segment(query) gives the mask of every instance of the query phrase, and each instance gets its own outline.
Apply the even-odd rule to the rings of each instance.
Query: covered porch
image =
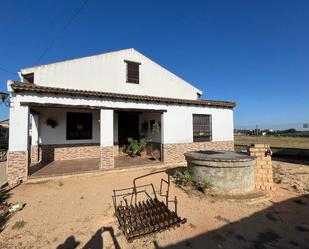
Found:
[[[31,130],[29,130],[29,161],[28,178],[81,174],[109,169],[126,168],[147,165],[151,165],[155,166],[161,163],[162,158],[161,139],[161,129],[162,110],[129,109],[111,108],[102,109],[97,107],[72,106],[66,105],[64,106],[28,103],[23,105],[28,106],[31,120]],[[129,137],[137,141],[142,138],[147,139],[147,144],[144,150],[143,156],[130,157],[126,153],[127,141]],[[155,150],[160,153],[159,160],[154,160],[152,153]]]

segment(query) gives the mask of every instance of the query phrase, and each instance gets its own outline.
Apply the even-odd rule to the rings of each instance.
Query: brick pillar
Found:
[[[101,109],[100,112],[100,168],[103,169],[107,169],[114,168],[114,135],[113,137],[114,129],[114,114],[113,110],[109,110]]]
[[[7,160],[7,177],[9,185],[14,185],[22,181],[26,181],[28,176],[29,154],[29,135],[28,131],[29,119],[29,107],[21,106],[13,100],[10,109],[10,117],[9,140],[9,146]]]
[[[248,151],[249,155],[256,158],[255,174],[256,182],[256,189],[267,190],[272,190],[274,189],[273,178],[273,174],[271,157],[267,152],[269,148],[269,145],[265,144],[252,144],[248,149]]]
[[[37,164],[39,161],[39,149],[38,145],[32,145],[31,148],[31,164]]]
[[[28,156],[28,151],[14,151],[10,152],[10,150],[7,155],[7,175],[8,183],[11,187],[21,182],[23,182],[27,180],[28,172],[28,167],[29,161]]]
[[[100,156],[101,160],[100,167],[102,169],[107,169],[114,168],[114,147],[112,146],[108,146],[110,147],[101,147],[100,150]]]

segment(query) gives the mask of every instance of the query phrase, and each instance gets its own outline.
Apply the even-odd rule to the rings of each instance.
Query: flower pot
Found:
[[[142,157],[146,157],[147,156],[147,152],[144,150],[140,152],[140,156]]]

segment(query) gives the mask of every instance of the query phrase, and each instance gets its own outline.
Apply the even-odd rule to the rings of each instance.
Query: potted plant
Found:
[[[161,154],[159,150],[157,149],[156,149],[152,151],[151,155],[154,160],[159,161],[161,157]]]
[[[125,149],[126,153],[134,157],[138,155],[140,156],[144,153],[142,153],[144,150],[147,144],[147,140],[144,138],[140,139],[139,141],[132,138],[128,138],[128,144]]]

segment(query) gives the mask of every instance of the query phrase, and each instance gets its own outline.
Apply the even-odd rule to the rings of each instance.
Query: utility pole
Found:
[[[256,142],[258,143],[259,142],[258,139],[258,125],[256,123],[256,130],[255,128],[256,132]]]

